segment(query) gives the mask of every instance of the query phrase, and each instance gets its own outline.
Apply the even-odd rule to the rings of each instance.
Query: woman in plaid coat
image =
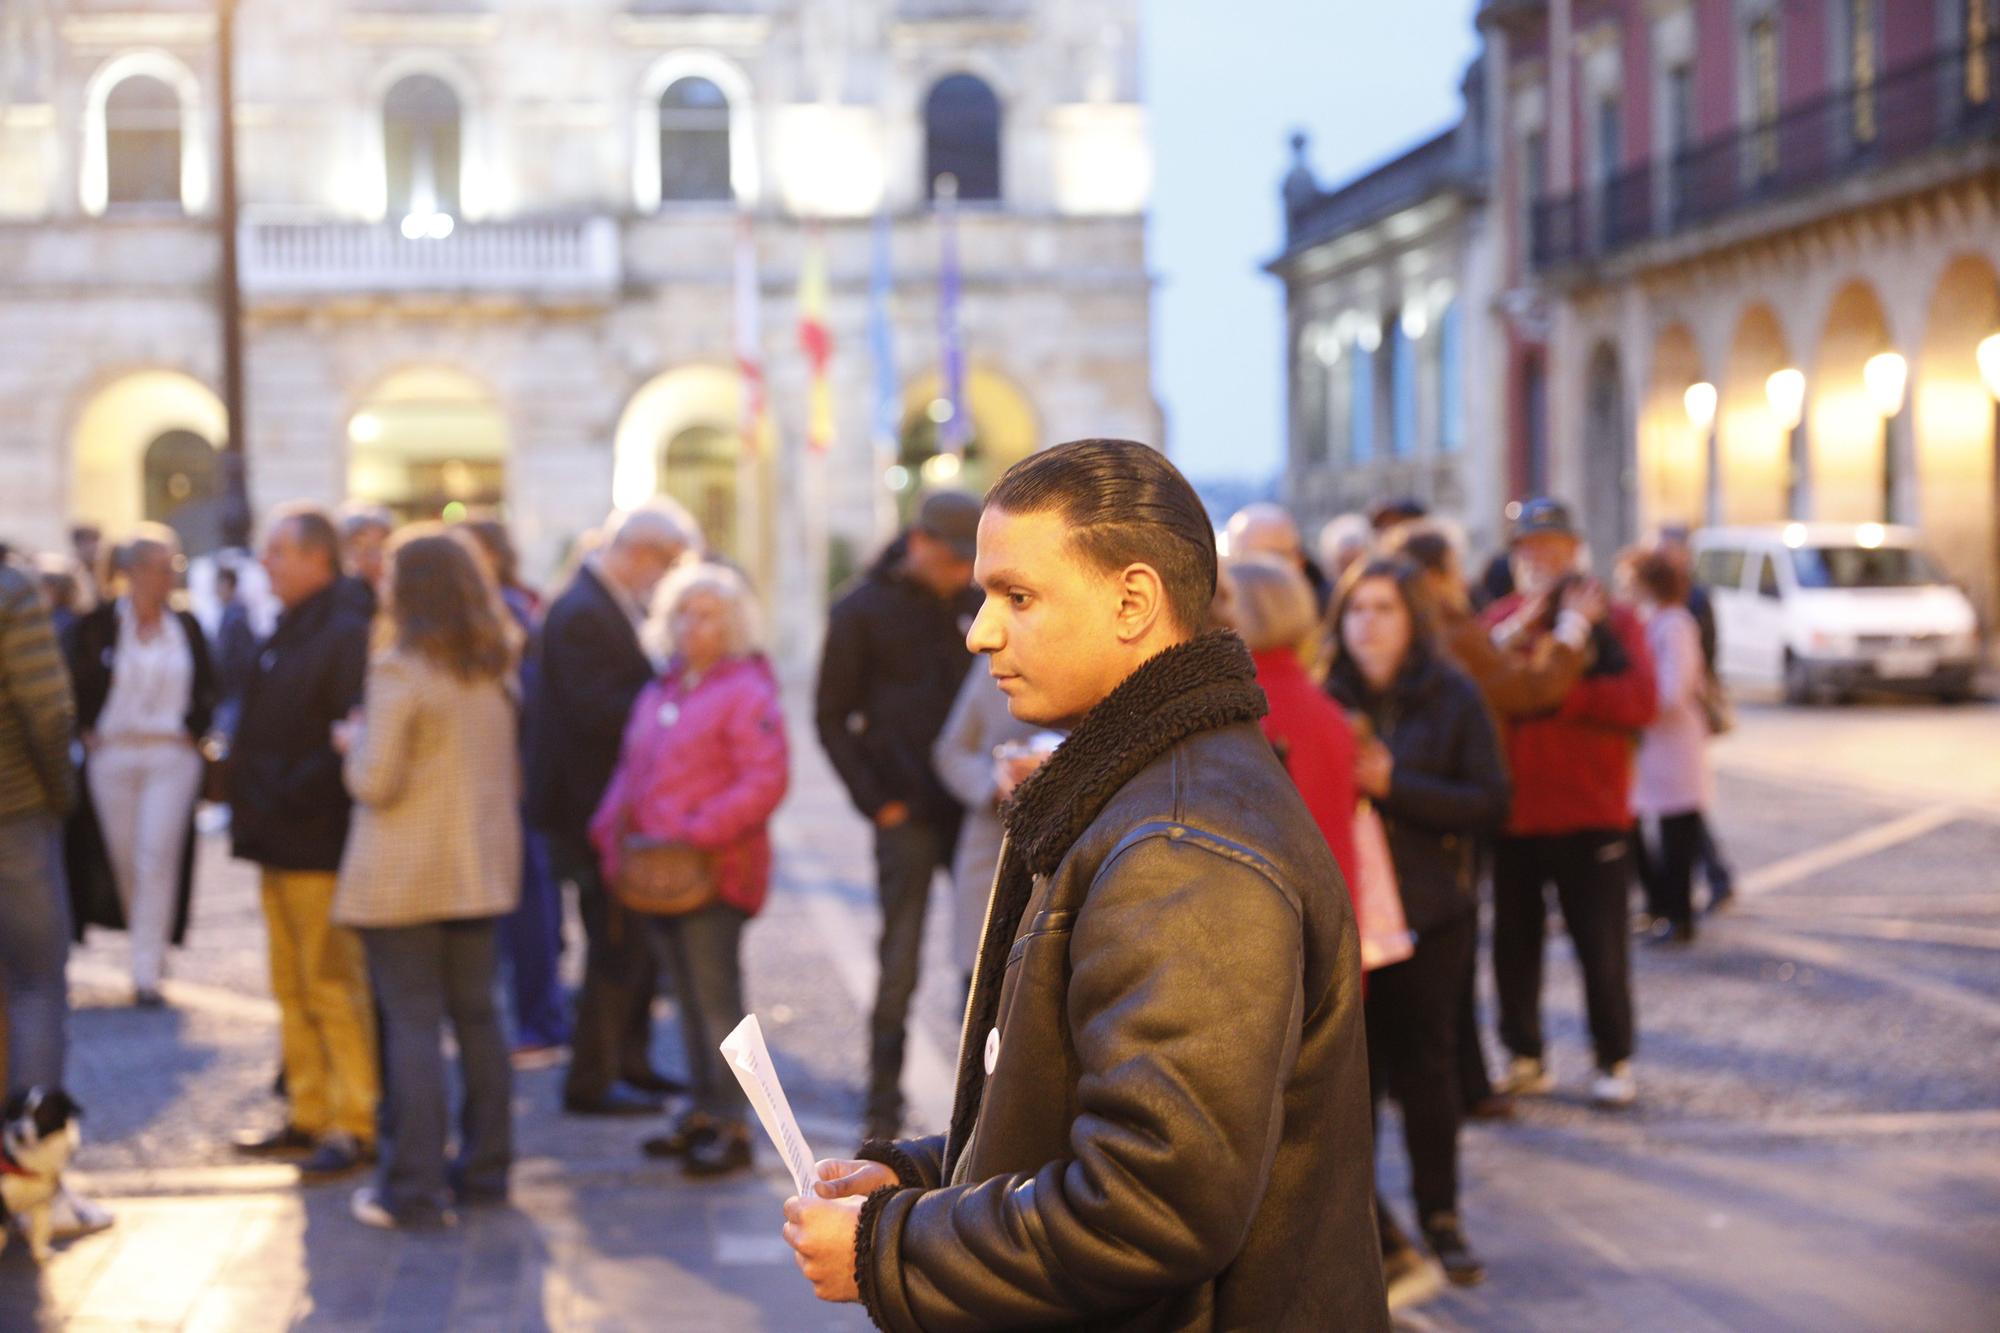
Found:
[[[382,1017],[388,1105],[383,1116],[378,1180],[355,1193],[351,1211],[366,1224],[388,1227],[452,1224],[452,1203],[504,1199],[511,1156],[510,1067],[496,1002],[497,923],[519,900],[521,839],[505,832],[518,819],[519,793],[512,645],[499,599],[461,538],[430,525],[400,533],[391,551],[381,633],[387,644],[370,665],[360,721],[336,726],[336,747],[345,750],[344,777],[357,806],[333,907],[335,920],[360,932]],[[446,1165],[447,1105],[440,1031],[448,1016],[458,1047],[465,1101],[458,1159]]]

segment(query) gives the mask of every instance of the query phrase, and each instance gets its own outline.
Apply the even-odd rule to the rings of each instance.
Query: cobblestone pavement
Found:
[[[1691,952],[1637,951],[1642,1102],[1625,1114],[1592,1112],[1580,1092],[1590,1064],[1566,944],[1552,944],[1548,1016],[1559,1094],[1466,1134],[1464,1214],[1491,1276],[1405,1316],[1412,1329],[1989,1327],[2000,1293],[2000,902],[2000,709],[1864,705],[1834,710],[1745,709],[1740,730],[1719,745],[1718,828],[1741,877],[1741,906],[1714,922]],[[89,1113],[79,1176],[120,1215],[112,1231],[71,1242],[39,1273],[17,1245],[0,1259],[0,1328],[381,1329],[860,1328],[862,1317],[812,1302],[777,1234],[785,1178],[768,1151],[755,1178],[696,1185],[636,1155],[647,1126],[558,1116],[556,1070],[517,1080],[519,1162],[511,1206],[474,1213],[449,1235],[384,1236],[349,1221],[344,1187],[299,1189],[287,1168],[239,1164],[225,1146],[235,1127],[274,1117],[275,1033],[252,877],[207,845],[192,946],[175,957],[167,1011],[130,1009],[121,939],[99,935],[75,957],[72,1084]],[[809,739],[798,738],[795,793],[779,820],[781,886],[746,938],[749,989],[807,1133],[822,1154],[850,1148],[858,1112],[874,931],[867,838]],[[915,1123],[941,1122],[957,1035],[957,982],[944,958],[945,910],[933,911],[910,1075]],[[1383,1193],[1406,1213],[1405,1175],[1392,1116],[1384,1120]],[[671,1024],[663,1021],[658,1060],[676,1068]]]

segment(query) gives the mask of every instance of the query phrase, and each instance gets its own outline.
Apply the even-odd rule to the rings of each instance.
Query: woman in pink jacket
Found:
[[[607,881],[617,875],[620,844],[630,834],[690,845],[712,853],[718,898],[690,914],[646,919],[663,966],[676,980],[694,1090],[694,1105],[669,1134],[645,1141],[648,1156],[681,1156],[687,1175],[707,1176],[748,1169],[751,1162],[748,1103],[716,1048],[744,1015],[739,946],[744,925],[764,903],[773,864],[767,823],[788,788],[788,750],[777,682],[757,643],[751,594],[741,577],[728,567],[697,562],[670,574],[654,598],[654,620],[668,655],[667,669],[638,695],[625,734],[619,766],[590,825]]]

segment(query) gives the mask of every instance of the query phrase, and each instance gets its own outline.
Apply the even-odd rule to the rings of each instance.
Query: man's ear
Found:
[[[1126,644],[1138,643],[1167,613],[1164,585],[1159,573],[1151,565],[1136,561],[1121,572],[1119,580],[1119,600],[1115,626],[1119,639]]]

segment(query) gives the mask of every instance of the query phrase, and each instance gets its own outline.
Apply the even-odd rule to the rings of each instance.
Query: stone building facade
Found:
[[[1476,547],[1501,536],[1506,501],[1551,492],[1574,502],[1600,564],[1662,523],[1889,520],[1912,524],[1993,624],[2000,623],[2000,479],[1995,427],[2000,355],[2000,0],[1484,0],[1475,9],[1483,42],[1458,128],[1338,190],[1322,193],[1296,174],[1286,188],[1291,235],[1275,270],[1287,282],[1292,337],[1290,494],[1308,517],[1408,490],[1461,517]],[[1342,327],[1386,345],[1376,326],[1416,274],[1451,273],[1463,295],[1463,452],[1427,470],[1421,429],[1414,457],[1398,460],[1382,429],[1347,451],[1355,413],[1341,398]],[[1394,376],[1373,366],[1377,405]],[[1446,395],[1433,395],[1430,411],[1447,420]]]
[[[972,484],[1043,443],[1089,433],[1159,440],[1162,422],[1149,385],[1150,280],[1143,241],[1151,164],[1138,82],[1137,0],[409,0],[238,0],[234,60],[246,356],[245,448],[254,509],[286,499],[372,499],[413,517],[456,503],[502,505],[537,577],[610,507],[663,489],[688,503],[774,602],[784,648],[795,657],[814,641],[827,582],[886,538],[910,493],[961,462],[931,463],[942,409],[938,178],[954,175],[970,444],[959,481]],[[196,546],[212,538],[216,447],[224,442],[218,290],[216,5],[207,0],[21,0],[0,30],[0,530],[24,546],[57,546],[68,521],[175,520]],[[836,434],[824,454],[805,448],[808,368],[797,337],[799,276],[810,249],[824,255]],[[759,440],[743,443],[734,274],[741,226],[757,251],[756,312],[768,410]],[[871,288],[881,288],[896,371],[886,385],[870,355]]]
[[[1599,549],[1608,551],[1666,520],[1692,524],[1814,520],[1909,522],[1992,623],[2000,605],[2000,467],[1996,467],[1995,395],[2000,393],[2000,4],[1993,0],[1490,0],[1481,7],[1494,134],[1493,224],[1507,267],[1502,300],[1509,479],[1518,490],[1548,486],[1580,501]]]
[[[1477,425],[1491,416],[1474,328],[1491,299],[1485,239],[1483,143],[1476,66],[1466,83],[1472,115],[1401,156],[1329,191],[1320,189],[1309,167],[1304,136],[1294,137],[1296,161],[1284,184],[1285,248],[1266,268],[1286,286],[1289,438],[1282,490],[1287,504],[1310,529],[1341,513],[1366,512],[1375,502],[1411,497],[1460,522],[1477,544],[1493,540],[1502,498],[1495,492],[1497,435]]]

